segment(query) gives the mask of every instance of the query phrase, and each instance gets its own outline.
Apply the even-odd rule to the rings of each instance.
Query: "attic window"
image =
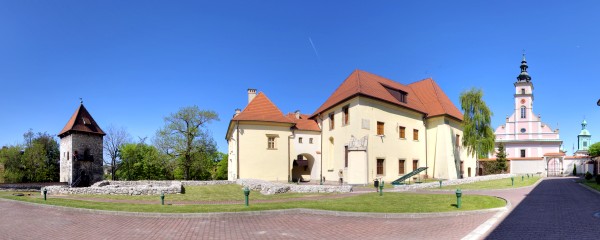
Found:
[[[403,91],[389,87],[384,85],[384,88],[395,98],[399,101],[403,103],[407,103],[407,93]]]
[[[82,117],[82,118],[84,125],[91,125],[91,123],[90,119],[86,117]]]

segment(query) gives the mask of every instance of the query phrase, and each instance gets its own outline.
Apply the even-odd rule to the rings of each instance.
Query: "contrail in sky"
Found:
[[[310,36],[309,38],[308,38],[311,45],[313,49],[315,54],[317,57],[319,61],[321,61],[320,58],[320,57],[316,48],[315,47],[315,46]]]

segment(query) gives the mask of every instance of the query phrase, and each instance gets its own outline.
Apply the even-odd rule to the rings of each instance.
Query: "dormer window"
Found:
[[[82,118],[84,125],[91,125],[91,123],[90,119],[86,117],[82,117]]]
[[[401,90],[392,88],[384,85],[384,88],[395,98],[400,102],[405,103],[407,103],[407,93]]]

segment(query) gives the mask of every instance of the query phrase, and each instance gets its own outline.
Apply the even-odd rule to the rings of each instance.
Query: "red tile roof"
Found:
[[[71,117],[65,126],[62,130],[58,135],[61,138],[67,135],[71,132],[83,132],[102,135],[106,135],[98,125],[90,114],[85,107],[84,107],[82,103],[79,107]]]
[[[463,119],[463,115],[460,110],[456,107],[448,97],[437,84],[433,79],[429,78],[407,85],[412,88],[414,92],[421,101],[425,106],[429,117],[444,115],[448,115],[462,121]]]
[[[566,154],[562,152],[557,152],[559,153],[547,153],[543,155],[546,156],[554,156],[552,157],[561,156],[565,156]]]
[[[449,115],[462,121],[462,114],[450,100],[437,84],[431,79],[427,79],[408,85],[404,85],[383,77],[360,70],[355,70],[331,95],[313,114],[311,118],[346,100],[358,95],[370,97],[414,110],[428,115],[428,117],[443,115]],[[400,91],[407,94],[406,104],[392,95],[392,91]]]
[[[287,116],[291,121],[295,123],[295,127],[299,130],[314,131],[318,131],[320,132],[321,130],[316,121],[312,119],[309,119],[309,115],[304,114],[300,114],[300,119],[296,118],[296,114],[294,113],[288,113]]]
[[[251,101],[241,113],[233,118],[232,121],[259,121],[272,122],[289,123],[293,123],[290,119],[285,116],[268,98],[265,94],[261,92]]]

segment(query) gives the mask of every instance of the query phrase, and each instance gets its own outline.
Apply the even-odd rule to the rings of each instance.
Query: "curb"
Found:
[[[321,210],[301,208],[274,210],[248,211],[246,212],[226,212],[204,213],[156,213],[136,212],[114,211],[89,209],[50,205],[0,198],[0,201],[4,201],[46,208],[86,213],[90,213],[108,215],[146,217],[188,218],[205,218],[220,217],[243,216],[277,215],[292,214],[301,214],[324,215],[332,216],[353,217],[387,218],[402,219],[448,217],[471,215],[495,212],[502,212],[509,209],[510,203],[504,199],[507,205],[500,208],[455,212],[420,213],[380,213],[358,212],[333,211],[327,210]]]

